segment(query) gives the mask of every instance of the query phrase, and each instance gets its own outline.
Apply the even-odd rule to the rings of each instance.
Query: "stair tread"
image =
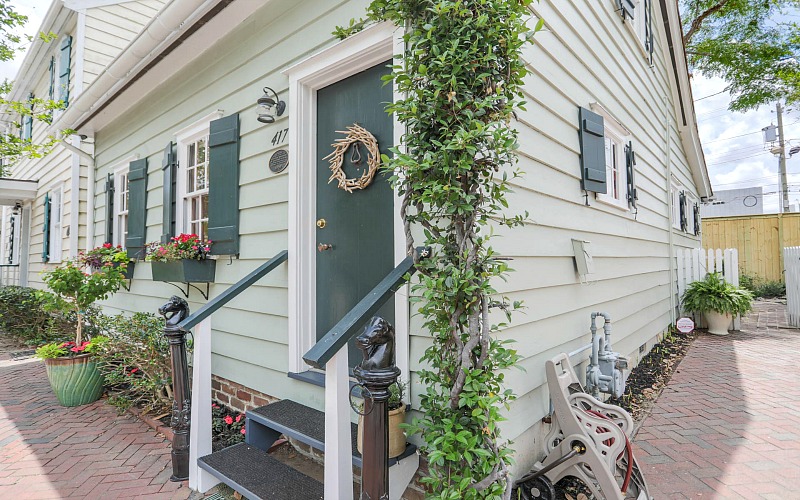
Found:
[[[263,499],[276,500],[323,500],[324,492],[323,484],[276,459],[260,449],[241,443],[200,458],[199,465],[251,500]]]
[[[247,411],[248,417],[260,423],[267,421],[271,427],[291,437],[324,451],[325,431],[325,416],[323,412],[290,400],[285,399]],[[351,422],[351,443],[353,455],[360,458],[360,454],[357,450],[357,425]]]

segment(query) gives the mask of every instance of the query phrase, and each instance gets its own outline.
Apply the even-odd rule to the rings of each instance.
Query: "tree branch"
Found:
[[[729,0],[720,0],[719,2],[700,14],[692,21],[686,34],[684,34],[683,39],[684,45],[687,46],[696,32],[700,29],[703,23],[707,18],[725,7]]]

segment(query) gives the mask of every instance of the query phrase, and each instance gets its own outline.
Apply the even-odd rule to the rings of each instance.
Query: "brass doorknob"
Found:
[[[325,251],[332,250],[333,246],[330,244],[320,243],[318,246],[318,251],[321,252]]]
[[[326,220],[323,218],[321,218],[317,220],[316,225],[320,230],[326,226]]]

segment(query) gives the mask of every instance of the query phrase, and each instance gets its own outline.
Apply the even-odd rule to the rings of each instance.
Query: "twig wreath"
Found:
[[[334,151],[323,159],[329,160],[332,173],[329,179],[329,183],[336,179],[339,188],[351,193],[356,189],[364,189],[371,184],[380,164],[380,155],[378,141],[369,131],[357,124],[346,127],[348,131],[336,131],[347,136],[337,139],[333,145]],[[353,152],[351,160],[354,164],[360,163],[361,157],[358,147],[359,142],[367,148],[368,154],[367,163],[368,169],[358,178],[347,178],[343,169],[344,155],[352,144],[356,148]]]

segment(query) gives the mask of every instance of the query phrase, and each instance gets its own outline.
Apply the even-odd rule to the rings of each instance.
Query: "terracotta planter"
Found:
[[[406,448],[406,436],[404,431],[400,428],[400,424],[405,422],[405,415],[406,407],[405,405],[397,409],[389,411],[389,420],[388,424],[389,430],[389,458],[394,458],[402,455]],[[363,416],[359,416],[357,440],[357,450],[362,453],[363,432],[362,430]]]
[[[151,262],[152,276],[154,281],[193,283],[209,283],[214,281],[215,275],[216,260],[210,259],[203,260],[185,260],[169,262],[159,262],[155,261]]]
[[[730,313],[723,314],[715,311],[709,311],[704,313],[708,326],[708,333],[716,335],[728,335],[728,330],[731,324],[732,316]]]
[[[48,359],[44,360],[50,385],[61,405],[68,407],[78,406],[91,403],[98,400],[103,392],[104,378],[97,368],[96,363],[91,354],[83,354],[73,357],[67,357]]]

